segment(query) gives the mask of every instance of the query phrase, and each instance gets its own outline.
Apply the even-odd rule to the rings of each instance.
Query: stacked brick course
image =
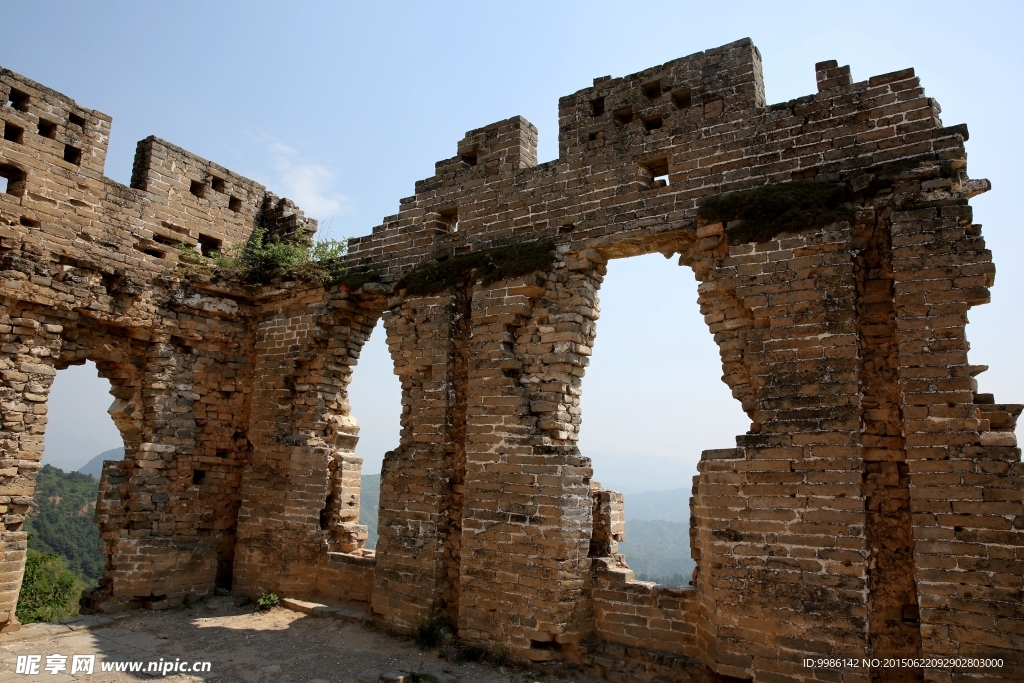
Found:
[[[537,164],[537,129],[519,116],[468,133],[449,159],[368,236],[350,240],[346,266],[378,274],[379,283],[319,286],[284,278],[258,290],[177,267],[179,243],[205,251],[243,244],[257,227],[287,240],[309,240],[316,226],[294,206],[245,178],[152,137],[140,143],[130,188],[101,176],[110,119],[11,72],[0,71],[2,174],[9,188],[0,198],[0,392],[3,408],[1,620],[11,628],[26,546],[21,525],[41,454],[47,392],[57,369],[92,359],[112,385],[112,414],[126,442],[125,461],[105,463],[97,512],[109,564],[103,585],[85,598],[90,609],[162,608],[209,594],[216,588],[361,600],[391,628],[410,631],[429,621],[445,623],[465,640],[537,665],[576,664],[618,680],[724,681],[1017,680],[1024,678],[1024,471],[1013,430],[1021,409],[978,393],[965,335],[968,308],[987,301],[995,272],[967,201],[989,185],[966,176],[965,126],[945,127],[911,69],[854,82],[849,67],[818,63],[816,95],[766,106],[758,50],[745,39],[618,79],[607,77],[559,101],[559,158]],[[583,379],[598,328],[600,290],[607,260],[654,252],[678,257],[698,277],[698,302],[722,356],[723,378],[752,421],[734,447],[704,452],[691,501],[694,581],[682,589],[637,582],[616,548],[624,533],[621,494],[601,489],[578,446]],[[366,533],[357,521],[361,461],[346,391],[362,347],[381,317],[403,397],[401,444],[383,460],[377,553],[362,548]],[[702,219],[701,203],[727,193],[809,181],[846,188],[845,213],[810,227],[789,225],[752,238],[741,222]],[[467,271],[430,293],[410,294],[405,277],[463,254],[539,240],[553,243],[550,266],[488,282]],[[805,668],[804,658],[817,657],[999,657],[1004,665],[974,670],[915,665],[897,672],[872,667]]]

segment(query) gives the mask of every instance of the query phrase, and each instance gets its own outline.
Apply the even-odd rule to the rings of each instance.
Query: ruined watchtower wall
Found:
[[[142,141],[130,189],[102,178],[102,137],[85,146],[78,165],[57,153],[79,133],[71,122],[50,139],[2,143],[5,172],[18,178],[0,206],[7,227],[2,239],[4,441],[10,495],[5,536],[8,608],[12,610],[25,546],[19,525],[40,453],[46,394],[54,370],[90,357],[115,386],[113,413],[126,441],[126,460],[105,465],[97,514],[109,559],[104,585],[88,599],[100,611],[171,605],[221,586],[246,595],[264,591],[362,600],[389,627],[410,631],[431,620],[448,623],[462,639],[533,662],[566,662],[638,680],[820,680],[805,657],[1000,656],[1004,666],[966,672],[916,664],[898,675],[910,680],[1016,680],[1022,678],[1022,467],[1013,429],[1020,410],[978,393],[965,335],[968,308],[987,302],[995,271],[967,201],[989,186],[966,175],[965,126],[945,127],[911,69],[856,82],[833,61],[817,65],[817,94],[766,106],[758,50],[746,39],[621,78],[606,77],[559,102],[559,158],[537,164],[537,129],[519,116],[470,132],[380,227],[348,244],[347,269],[374,276],[322,286],[284,279],[254,291],[231,281],[175,269],[176,251],[159,238],[239,244],[259,224],[291,237],[313,228],[294,208],[257,185],[158,140]],[[752,421],[733,447],[704,452],[691,501],[694,578],[687,588],[638,583],[615,549],[622,536],[621,496],[594,483],[589,460],[577,447],[583,378],[599,321],[598,295],[608,260],[653,252],[674,255],[698,277],[697,298],[722,355],[723,378]],[[347,385],[369,332],[381,317],[403,393],[401,445],[384,457],[376,554],[363,549],[358,511],[358,429],[348,412]],[[0,82],[29,96],[27,110],[3,108],[4,122],[74,111],[99,136],[110,121],[7,71]],[[847,667],[828,674],[836,681],[868,681],[887,672]],[[778,199],[802,210],[758,219]]]

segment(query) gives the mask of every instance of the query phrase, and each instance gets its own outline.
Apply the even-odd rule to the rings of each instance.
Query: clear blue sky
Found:
[[[972,201],[999,270],[992,304],[971,311],[972,362],[992,366],[979,380],[1001,402],[1024,402],[1024,359],[1018,351],[1024,294],[1024,241],[1013,205],[1022,181],[1022,14],[1016,3],[731,3],[517,2],[513,3],[25,2],[4,2],[0,63],[114,117],[107,176],[127,183],[136,142],[152,133],[285,193],[330,226],[330,237],[365,235],[413,191],[414,181],[432,174],[434,161],[452,156],[464,132],[519,113],[540,127],[540,162],[557,155],[557,98],[589,85],[595,76],[622,75],[749,35],[762,52],[768,102],[786,101],[815,91],[813,63],[830,58],[851,66],[855,81],[913,65],[929,94],[942,103],[945,124],[969,124],[969,174],[993,181],[993,191]],[[595,458],[596,478],[629,491],[685,486],[700,449],[729,446],[748,424],[720,380],[717,352],[696,311],[693,274],[655,256],[613,263],[604,289],[596,350],[584,384],[583,452]],[[116,434],[85,409],[106,402],[99,384],[69,370],[59,378],[47,438],[47,461],[72,465],[118,443]],[[381,338],[375,334],[356,373],[351,403],[364,431],[360,451],[374,472],[384,451],[397,443],[398,390]]]

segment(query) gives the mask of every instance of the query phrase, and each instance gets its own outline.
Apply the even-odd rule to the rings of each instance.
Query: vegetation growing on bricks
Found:
[[[798,231],[853,219],[853,210],[845,205],[853,196],[847,184],[834,184],[819,182],[790,182],[713,196],[703,200],[698,209],[698,219],[708,223],[727,222],[726,233],[729,245],[767,241],[784,231]]]
[[[407,295],[421,296],[439,293],[455,285],[472,278],[486,285],[497,281],[521,276],[547,268],[555,260],[555,246],[551,240],[540,240],[531,242],[518,243],[449,257],[429,262],[414,269],[399,282],[397,289],[405,288]]]

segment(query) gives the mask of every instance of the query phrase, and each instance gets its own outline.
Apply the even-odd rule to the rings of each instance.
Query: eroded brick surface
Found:
[[[316,223],[258,184],[153,137],[140,143],[130,188],[102,176],[110,119],[9,71],[0,71],[2,173],[9,190],[0,196],[0,395],[2,402],[0,621],[12,619],[25,556],[24,517],[41,457],[47,395],[56,370],[91,359],[112,385],[111,413],[126,443],[125,461],[105,463],[96,512],[109,562],[102,586],[84,598],[88,610],[169,607],[222,589],[366,601],[377,618],[398,631],[442,621],[467,642],[542,665],[577,664],[616,680],[724,681],[1021,680],[1024,676],[1024,471],[1013,430],[1021,408],[978,394],[965,336],[968,308],[988,301],[995,271],[967,201],[989,185],[966,175],[966,126],[945,127],[911,69],[854,82],[849,66],[816,64],[818,93],[767,107],[757,49],[746,39],[621,78],[604,78],[559,102],[559,158],[537,164],[537,129],[519,116],[471,132],[371,235],[351,240],[346,266],[379,276],[361,286],[280,279],[259,288],[178,266],[179,243],[208,252],[244,243],[257,225],[287,240],[308,239]],[[748,433],[703,454],[691,501],[694,580],[682,589],[637,582],[616,548],[624,533],[621,495],[599,487],[578,444],[584,376],[600,319],[599,293],[608,260],[653,252],[674,255],[698,277],[697,301],[721,353],[724,380],[752,421]],[[381,317],[402,391],[401,441],[383,460],[377,553],[362,548],[367,531],[358,524],[358,427],[349,412],[347,387],[369,334]],[[700,219],[701,202],[730,192],[810,181],[843,187],[847,198],[841,218],[750,236],[741,222]],[[454,256],[538,240],[553,243],[551,265],[490,282],[466,271],[431,293],[411,295],[402,282],[413,270]],[[1000,657],[1002,668],[813,669],[802,660],[817,657]]]

